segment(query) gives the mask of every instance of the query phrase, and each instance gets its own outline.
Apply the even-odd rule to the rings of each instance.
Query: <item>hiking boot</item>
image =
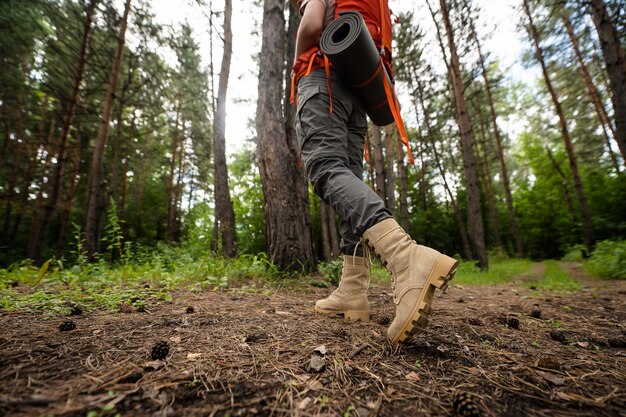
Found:
[[[420,331],[427,326],[434,292],[436,288],[445,291],[457,268],[458,261],[430,248],[416,244],[394,219],[390,218],[382,221],[365,231],[363,235],[363,241],[380,256],[383,263],[392,276],[393,299],[396,306],[396,315],[387,332],[388,337],[394,345],[404,341],[407,337]]]
[[[370,281],[370,268],[369,259],[362,257],[344,255],[342,274],[339,286],[329,297],[317,301],[314,310],[319,313],[330,314],[343,314],[345,320],[356,320],[369,321],[369,305],[366,294]]]

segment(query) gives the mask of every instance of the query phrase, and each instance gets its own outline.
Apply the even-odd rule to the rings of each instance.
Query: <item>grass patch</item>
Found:
[[[284,285],[297,280],[284,278],[303,274],[286,274],[273,265],[264,254],[254,256],[246,255],[233,259],[225,259],[207,255],[195,258],[183,249],[166,247],[150,252],[137,252],[113,264],[103,260],[90,264],[80,255],[74,263],[68,263],[63,260],[49,260],[41,267],[36,267],[29,261],[18,262],[6,269],[0,269],[0,308],[7,311],[29,309],[40,310],[48,314],[68,314],[72,305],[79,304],[87,311],[101,308],[115,311],[122,303],[136,308],[173,299],[173,292],[178,290],[201,291],[208,289],[223,290],[243,284],[256,289],[268,286]]]
[[[508,282],[514,277],[521,275],[528,274],[534,264],[532,261],[525,259],[505,259],[498,258],[492,259],[488,271],[481,271],[475,266],[473,262],[461,262],[453,283],[465,285],[485,285],[500,284]]]
[[[582,285],[571,277],[566,271],[561,268],[557,261],[551,260],[542,262],[545,266],[543,276],[538,280],[531,281],[525,284],[526,287],[541,291],[546,291],[559,294],[567,294],[574,293],[582,289]]]

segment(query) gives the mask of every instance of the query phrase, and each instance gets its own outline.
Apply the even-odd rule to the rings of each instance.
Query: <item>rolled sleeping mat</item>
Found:
[[[385,66],[381,64],[379,52],[360,13],[353,11],[341,12],[339,17],[330,23],[322,34],[320,41],[320,49],[328,58],[344,83],[350,87],[363,106],[367,114],[375,125],[382,126],[388,125],[394,122],[394,117],[386,94],[384,82],[387,82],[392,92],[393,99],[397,101],[391,80]]]

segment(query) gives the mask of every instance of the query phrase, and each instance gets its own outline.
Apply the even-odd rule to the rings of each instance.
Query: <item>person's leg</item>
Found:
[[[366,294],[370,280],[370,261],[362,256],[363,245],[358,245],[360,238],[355,229],[365,230],[370,226],[366,219],[382,219],[390,217],[379,197],[370,190],[361,180],[362,174],[363,143],[366,126],[366,121],[364,113],[344,87],[334,79],[331,86],[333,98],[333,113],[329,116],[329,99],[325,75],[323,71],[303,79],[299,85],[299,107],[297,115],[297,129],[302,158],[309,178],[314,186],[315,192],[339,214],[342,239],[343,261],[342,276],[338,288],[328,297],[316,302],[315,311],[320,313],[335,314],[343,314],[346,319],[369,320],[369,305]],[[354,248],[360,248],[361,252],[354,256]]]
[[[365,136],[367,132],[367,121],[365,113],[360,106],[357,105],[350,116],[348,123],[348,138],[347,143],[348,165],[351,172],[362,181],[363,175],[363,159]],[[339,228],[342,239],[341,246],[342,252],[347,255],[354,256],[363,257],[363,245],[360,244],[361,237],[356,234],[351,228],[349,222],[345,221],[340,218]]]
[[[342,229],[349,231],[355,236],[360,237],[365,230],[383,220],[391,217],[391,213],[386,209],[383,201],[350,169],[351,162],[356,160],[357,155],[349,155],[355,145],[349,146],[349,138],[354,142],[356,127],[351,125],[351,117],[357,106],[352,96],[342,84],[335,79],[335,75],[331,72],[331,85],[333,100],[333,112],[329,115],[329,97],[324,70],[313,72],[299,81],[298,91],[297,133],[301,149],[301,157],[307,173],[317,195],[337,212],[344,225]],[[362,149],[358,151],[358,159],[362,158]]]

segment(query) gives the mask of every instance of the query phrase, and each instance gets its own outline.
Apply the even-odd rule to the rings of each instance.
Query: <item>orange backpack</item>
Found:
[[[346,11],[356,11],[361,14],[371,36],[381,56],[381,62],[387,70],[389,75],[393,80],[392,59],[392,32],[391,15],[387,0],[336,0],[335,18],[339,17],[340,13]],[[301,77],[309,75],[311,71],[322,68],[326,70],[328,89],[330,97],[330,113],[332,113],[332,97],[330,87],[330,64],[326,56],[321,53],[318,46],[314,46],[300,55],[293,66],[291,85],[291,101],[293,105],[295,87]],[[410,163],[414,163],[403,122],[400,116],[399,106],[393,86],[385,85],[387,92],[387,98],[393,113],[400,137],[401,142],[406,146]]]

